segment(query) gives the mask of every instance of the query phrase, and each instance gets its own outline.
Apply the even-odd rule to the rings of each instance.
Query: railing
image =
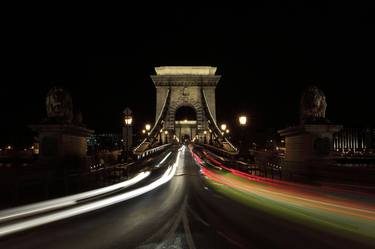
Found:
[[[14,230],[10,228],[17,222],[22,223],[29,222],[25,219],[40,219],[41,215],[54,216],[55,212],[69,212],[70,214],[77,215],[78,213],[69,211],[82,207],[80,205],[89,205],[93,202],[100,201],[107,204],[103,206],[103,207],[119,201],[118,196],[111,196],[114,194],[140,182],[151,174],[151,170],[144,170],[149,168],[150,164],[160,167],[162,165],[173,165],[173,167],[169,167],[164,175],[161,179],[156,180],[156,182],[163,182],[158,185],[152,184],[154,188],[166,182],[165,178],[171,179],[173,176],[177,165],[170,151],[166,156],[162,155],[155,158],[156,160],[131,163],[132,167],[134,174],[126,180],[115,184],[86,191],[66,196],[43,201],[16,207],[0,210],[0,237],[9,233],[26,228],[22,226],[17,226],[21,228]],[[148,185],[128,192],[123,192],[119,195],[123,197],[122,200],[127,200],[146,192],[149,191]],[[166,144],[147,151],[148,155],[167,148],[171,144]],[[115,202],[105,201],[112,198],[116,200]],[[112,166],[114,167],[123,166],[121,164]],[[158,159],[164,157],[161,161]],[[56,215],[56,217],[61,217],[62,216]],[[165,160],[169,157],[169,160]],[[86,210],[85,208],[80,210]]]
[[[215,154],[226,157],[232,158],[238,155],[238,153],[236,152],[227,151],[227,150],[219,148],[215,146],[209,145],[208,144],[196,143],[197,144],[203,147],[206,147],[206,149],[213,151]]]
[[[137,155],[137,159],[142,159],[148,156],[157,152],[159,152],[163,150],[172,145],[172,144],[168,143],[170,144],[166,144],[150,149],[145,151],[141,154],[139,154]]]
[[[180,152],[179,150],[176,159],[172,162],[166,159],[173,153],[171,152],[161,161],[155,166],[158,167],[163,163],[168,166],[164,173],[150,184],[131,189],[128,191],[119,193],[117,192],[138,183],[147,177],[151,174],[151,170],[140,172],[134,177],[123,182],[113,185],[73,195],[60,198],[4,210],[0,212],[0,237],[6,236],[14,233],[72,217],[107,207],[121,202],[126,201],[146,193],[155,189],[170,181],[176,173]]]
[[[72,194],[110,185],[116,183],[126,180],[136,174],[135,170],[131,166],[135,163],[110,165],[97,163],[91,164],[88,161],[86,166],[79,165],[83,168],[80,170],[72,168],[70,169],[66,168],[66,165],[58,165],[55,167],[40,166],[36,164],[19,167],[15,166],[1,169],[0,186],[0,195],[5,197],[0,204],[0,209],[29,202],[40,201],[53,197]]]
[[[4,222],[12,221],[14,220],[33,216],[37,214],[44,213],[59,209],[65,207],[72,206],[82,201],[99,196],[125,188],[131,186],[147,177],[149,174],[149,172],[141,172],[134,177],[126,181],[105,187],[92,190],[85,192],[63,197],[45,201],[18,207],[8,209],[0,211],[0,224]]]
[[[342,183],[356,185],[369,186],[375,187],[373,177],[375,170],[374,164],[368,163],[371,161],[364,161],[361,163],[345,164],[337,158],[311,160],[303,162],[286,161],[285,158],[275,151],[251,151],[255,155],[256,163],[261,171],[261,176],[270,177],[278,176],[284,180],[300,182],[313,182],[317,183],[321,182]]]

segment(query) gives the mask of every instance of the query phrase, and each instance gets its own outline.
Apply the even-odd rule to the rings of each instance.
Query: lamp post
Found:
[[[245,144],[245,134],[247,123],[247,116],[243,115],[242,115],[240,116],[239,117],[239,123],[241,128],[241,132],[240,147],[240,155],[242,155],[242,156],[246,153],[245,150],[244,146]]]
[[[227,128],[227,125],[225,124],[221,124],[221,129],[224,133]]]
[[[229,132],[230,134],[230,130],[228,129],[227,128],[225,132],[228,139],[230,139]]]
[[[240,147],[240,152],[239,150],[240,157],[245,155],[246,153],[245,149],[246,151],[244,144],[245,146],[245,134],[247,123],[247,116],[243,115],[240,115],[238,120],[241,128],[241,132]]]
[[[145,130],[146,130],[148,134],[149,130],[150,132],[151,126],[150,124],[146,124],[145,126]]]
[[[165,144],[168,144],[168,130],[165,130],[164,134],[165,132]]]
[[[221,133],[223,141],[224,141],[225,135],[225,133],[227,129],[227,125],[225,124],[221,124],[220,129],[221,127]],[[221,146],[223,146],[222,144]]]
[[[132,143],[132,121],[133,123],[132,111],[128,107],[123,111],[124,117],[123,138],[124,142],[124,158],[125,162],[127,162],[129,149],[131,147]]]
[[[162,139],[162,135],[163,129],[160,129],[159,136],[159,144],[162,145],[163,144]]]
[[[144,132],[145,130],[145,138],[149,139],[148,138],[148,136],[150,136],[151,125],[150,124],[146,124],[145,127]]]
[[[212,131],[213,130],[209,129],[210,136],[209,143],[210,145],[214,144],[212,142]]]

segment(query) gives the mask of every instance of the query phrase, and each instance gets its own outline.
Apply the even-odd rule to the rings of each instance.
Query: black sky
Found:
[[[26,125],[39,122],[45,115],[45,96],[51,86],[58,84],[67,88],[72,93],[74,106],[82,111],[86,125],[100,132],[118,132],[122,110],[127,106],[134,110],[135,121],[138,126],[154,121],[155,103],[155,89],[149,75],[154,74],[153,67],[163,65],[205,65],[216,66],[222,78],[217,88],[217,115],[219,121],[234,120],[239,112],[247,112],[251,117],[253,129],[282,128],[297,121],[300,93],[309,82],[314,81],[326,93],[328,105],[327,110],[328,118],[335,122],[351,125],[375,124],[374,93],[372,89],[375,49],[373,10],[364,6],[342,9],[305,8],[293,5],[277,6],[270,8],[214,8],[194,9],[190,8],[160,9],[129,8],[115,14],[96,12],[87,15],[51,12],[45,15],[21,13],[9,20],[3,33],[4,50],[0,91],[1,121],[0,143],[18,143],[23,135],[29,134]]]

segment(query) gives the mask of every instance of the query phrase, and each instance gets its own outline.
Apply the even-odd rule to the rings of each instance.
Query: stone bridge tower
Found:
[[[216,122],[215,89],[221,76],[215,75],[216,67],[195,67],[181,66],[177,67],[165,66],[163,67],[155,67],[156,75],[151,76],[156,88],[156,121],[165,107],[166,109],[166,113],[164,122],[164,128],[173,132],[175,128],[175,122],[176,110],[181,107],[186,106],[193,108],[195,110],[197,119],[197,132],[199,136],[203,136],[203,132],[209,128],[207,122],[209,119],[204,106],[202,92],[203,90],[207,102],[207,106],[210,111],[215,122]],[[170,97],[168,106],[163,106],[169,93]]]
[[[148,149],[155,147],[161,144],[169,143],[176,138],[183,138],[180,136],[190,129],[190,139],[205,143],[209,140],[211,144],[232,152],[237,153],[237,149],[232,145],[218,127],[216,121],[216,101],[215,90],[221,75],[215,75],[216,67],[204,66],[163,66],[155,68],[156,74],[151,76],[156,88],[156,116],[154,125],[148,135],[139,146],[135,148],[134,153],[139,155]],[[176,111],[181,107],[190,107],[195,111],[196,119],[192,124],[188,122],[184,123],[183,121],[176,122]],[[185,126],[192,125],[189,128]]]

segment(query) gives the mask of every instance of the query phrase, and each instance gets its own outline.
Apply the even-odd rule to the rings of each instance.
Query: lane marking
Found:
[[[184,208],[184,213],[182,217],[183,227],[184,227],[187,243],[190,249],[196,249],[192,235],[190,228],[188,219],[186,213],[186,207]],[[186,205],[186,203],[185,202],[185,207]]]

